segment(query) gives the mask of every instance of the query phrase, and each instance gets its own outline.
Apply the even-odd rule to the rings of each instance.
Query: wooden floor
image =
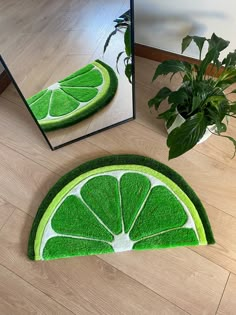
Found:
[[[50,151],[42,136],[35,126],[27,110],[19,104],[11,87],[0,97],[0,315],[45,314],[105,314],[109,315],[118,314],[174,314],[199,314],[236,315],[236,159],[231,159],[233,151],[231,144],[227,140],[212,136],[209,140],[179,158],[169,162],[167,158],[166,133],[162,122],[155,118],[156,113],[150,113],[146,103],[162,85],[169,84],[167,79],[151,85],[151,81],[156,65],[153,61],[137,58],[136,62],[137,82],[136,87],[137,117],[135,121],[125,124],[54,152]],[[181,248],[156,251],[134,252],[68,259],[48,262],[30,262],[26,256],[28,237],[37,208],[50,187],[66,172],[88,160],[106,155],[128,153],[147,155],[168,165],[181,174],[198,194],[207,210],[217,242],[214,246],[191,248]],[[236,124],[231,120],[229,131],[236,138]],[[178,86],[180,80],[176,79],[172,83],[171,88]]]
[[[157,86],[150,83],[156,64],[148,60],[137,58],[136,62],[137,76],[136,92],[137,100],[137,120],[120,126],[54,152],[50,151],[25,108],[16,103],[11,88],[0,97],[0,257],[0,314],[27,314],[31,313],[44,314],[229,314],[235,315],[236,299],[236,159],[231,160],[232,146],[226,141],[213,136],[205,143],[178,159],[168,162],[167,158],[166,135],[162,122],[155,119],[155,115],[149,112],[146,101],[155,93]],[[39,205],[49,188],[65,173],[81,163],[100,156],[121,153],[130,153],[147,155],[168,165],[183,175],[198,194],[207,210],[217,241],[217,245],[198,248],[182,248],[167,250],[114,254],[95,257],[88,257],[36,263],[28,260],[26,256],[27,244],[30,228]],[[236,126],[232,124],[230,130],[236,137]],[[173,87],[179,83],[177,79],[171,86]]]

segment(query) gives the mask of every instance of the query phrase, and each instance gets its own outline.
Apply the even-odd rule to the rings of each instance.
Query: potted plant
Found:
[[[123,55],[123,61],[125,65],[125,74],[131,84],[132,82],[132,47],[131,34],[132,30],[131,25],[131,20],[130,11],[128,11],[122,16],[114,21],[116,24],[113,31],[111,32],[106,41],[104,46],[104,50],[103,53],[105,53],[110,43],[112,37],[124,29],[124,47],[125,47],[124,51],[119,52],[117,56],[116,65],[116,67],[119,74],[119,69],[118,65],[121,58]]]
[[[171,91],[167,86],[158,91],[157,95],[149,101],[148,105],[158,110],[161,103],[167,99],[169,106],[167,110],[159,114],[158,118],[165,120],[166,126],[169,132],[167,140],[167,145],[169,148],[169,159],[175,158],[183,154],[191,149],[197,144],[208,138],[212,134],[227,138],[233,143],[235,149],[234,156],[236,149],[236,140],[232,137],[224,134],[227,130],[229,117],[236,118],[236,102],[229,101],[228,94],[232,93],[236,93],[235,89],[226,95],[225,90],[231,87],[233,83],[236,83],[236,50],[230,53],[220,62],[220,53],[228,47],[229,42],[219,37],[213,33],[210,39],[204,37],[194,36],[186,36],[182,42],[182,54],[193,41],[199,49],[199,63],[190,63],[185,61],[173,60],[168,60],[159,64],[153,77],[153,81],[162,75],[172,74],[170,80],[176,73],[180,73],[181,77],[181,85],[177,90]],[[205,44],[209,48],[202,59],[202,52]]]

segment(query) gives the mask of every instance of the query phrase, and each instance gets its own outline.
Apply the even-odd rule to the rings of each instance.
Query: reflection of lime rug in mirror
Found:
[[[183,178],[168,167],[154,160],[145,157],[132,155],[119,155],[101,158],[84,164],[64,176],[50,191],[38,210],[31,232],[29,243],[28,254],[31,259],[40,260],[47,260],[68,257],[99,254],[132,250],[154,249],[184,246],[213,244],[214,240],[206,213],[199,199]]]
[[[97,60],[74,73],[62,80],[61,80],[26,100],[43,130],[48,131],[69,126],[74,124],[90,116],[110,103],[116,93],[118,85],[118,80],[114,71],[111,67],[99,60]]]

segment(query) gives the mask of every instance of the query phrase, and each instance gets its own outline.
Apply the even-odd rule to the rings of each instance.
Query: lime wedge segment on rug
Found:
[[[113,69],[108,65],[99,60],[97,60],[86,66],[62,80],[59,81],[46,89],[27,99],[27,102],[43,130],[49,131],[69,126],[74,124],[90,116],[110,103],[115,95],[118,87],[118,79]]]
[[[206,213],[199,199],[183,178],[170,168],[154,160],[142,156],[126,155],[119,155],[97,159],[84,164],[64,176],[51,190],[39,209],[33,225],[29,242],[28,254],[31,259],[40,260],[47,260],[67,257],[99,254],[132,250],[155,249],[174,247],[213,244],[214,240]]]

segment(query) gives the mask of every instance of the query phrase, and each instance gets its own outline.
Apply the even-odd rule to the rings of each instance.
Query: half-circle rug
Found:
[[[117,92],[118,84],[118,79],[114,70],[107,64],[99,60],[96,60],[70,75],[27,99],[27,102],[31,110],[41,127],[45,131],[50,131],[70,126],[79,122],[92,115],[110,103]]]
[[[152,159],[146,157],[133,155],[113,155],[90,161],[73,170],[61,178],[51,190],[41,204],[33,224],[29,240],[28,257],[34,260],[48,260],[75,256],[92,255],[133,250],[156,249],[184,246],[189,246],[213,244],[214,239],[205,209],[197,196],[183,178],[170,168]]]

